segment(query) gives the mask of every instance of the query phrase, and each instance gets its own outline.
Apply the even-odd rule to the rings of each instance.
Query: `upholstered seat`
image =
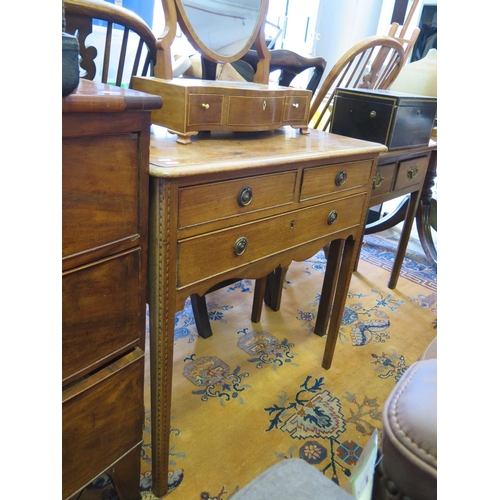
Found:
[[[385,403],[382,416],[383,422],[383,430],[380,452],[382,457],[375,474],[373,500],[432,500],[437,498],[437,345],[435,340],[426,350],[419,361],[410,366],[389,396]]]

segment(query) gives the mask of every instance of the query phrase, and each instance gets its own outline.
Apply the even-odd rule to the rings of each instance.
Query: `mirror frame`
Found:
[[[165,29],[157,41],[157,46],[162,55],[158,54],[155,70],[155,76],[167,79],[172,79],[171,46],[175,38],[177,22],[190,42],[201,54],[206,59],[215,63],[228,63],[238,60],[246,53],[255,42],[255,48],[260,60],[257,66],[257,71],[254,78],[255,83],[269,83],[269,73],[270,53],[265,41],[265,22],[268,9],[269,0],[261,0],[259,14],[252,34],[243,48],[230,57],[214,52],[205,45],[197,35],[187,17],[181,0],[162,0],[162,4],[165,18]]]

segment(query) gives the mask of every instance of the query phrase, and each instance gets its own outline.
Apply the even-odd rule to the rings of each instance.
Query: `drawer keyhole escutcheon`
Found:
[[[290,229],[294,229],[294,221],[292,220],[290,224]]]
[[[241,237],[236,240],[236,241],[233,247],[234,253],[238,256],[242,255],[246,250],[248,246],[248,241],[246,237]]]
[[[202,103],[201,106],[205,109],[209,109],[210,105],[207,103]]]
[[[250,187],[246,186],[241,189],[239,193],[237,198],[238,200],[238,204],[242,207],[248,206],[251,202],[253,197],[252,189]]]
[[[327,222],[329,226],[330,225],[334,224],[338,217],[338,214],[336,210],[332,210],[329,214],[327,218]]]
[[[263,101],[262,105],[262,109],[265,110],[267,105],[266,101]]]
[[[380,187],[380,186],[385,178],[382,176],[380,172],[376,172],[376,173],[373,180],[373,187],[374,189]]]
[[[416,177],[419,171],[419,167],[416,165],[410,166],[407,172],[407,175],[409,179],[412,179]]]
[[[344,171],[342,170],[338,172],[335,179],[335,183],[337,186],[341,186],[346,182],[347,178],[347,173]]]

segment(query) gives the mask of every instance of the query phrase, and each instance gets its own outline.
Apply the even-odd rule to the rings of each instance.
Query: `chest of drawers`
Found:
[[[386,146],[314,130],[304,135],[289,127],[268,132],[248,133],[213,132],[210,136],[198,135],[189,146],[181,145],[161,127],[154,126],[151,142],[150,174],[152,178],[150,196],[149,290],[152,379],[152,445],[156,451],[153,455],[153,490],[157,497],[164,495],[168,488],[168,449],[175,312],[183,308],[188,295],[202,294],[223,281],[246,278],[261,280],[278,266],[287,267],[292,260],[306,260],[332,240],[345,241],[345,249],[339,271],[333,251],[327,263],[327,276],[322,291],[324,316],[330,318],[331,304],[336,312],[343,310],[354,261],[354,248],[359,242],[379,153],[386,150]],[[326,348],[323,357],[323,367],[330,368],[341,316],[338,312],[331,317]]]
[[[63,99],[62,134],[62,261],[63,265],[62,282],[62,456],[63,498],[71,498],[90,482],[104,472],[109,473],[122,500],[135,500],[139,498],[140,452],[144,411],[143,399],[145,332],[149,141],[150,111],[162,104],[160,98],[82,80],[76,92]]]

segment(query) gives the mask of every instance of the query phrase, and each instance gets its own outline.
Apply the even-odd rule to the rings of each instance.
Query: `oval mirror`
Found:
[[[178,16],[178,21],[183,31],[193,46],[200,51],[205,58],[214,62],[231,62],[238,59],[247,52],[257,37],[260,28],[265,19],[267,8],[267,0],[176,0],[176,5]]]

